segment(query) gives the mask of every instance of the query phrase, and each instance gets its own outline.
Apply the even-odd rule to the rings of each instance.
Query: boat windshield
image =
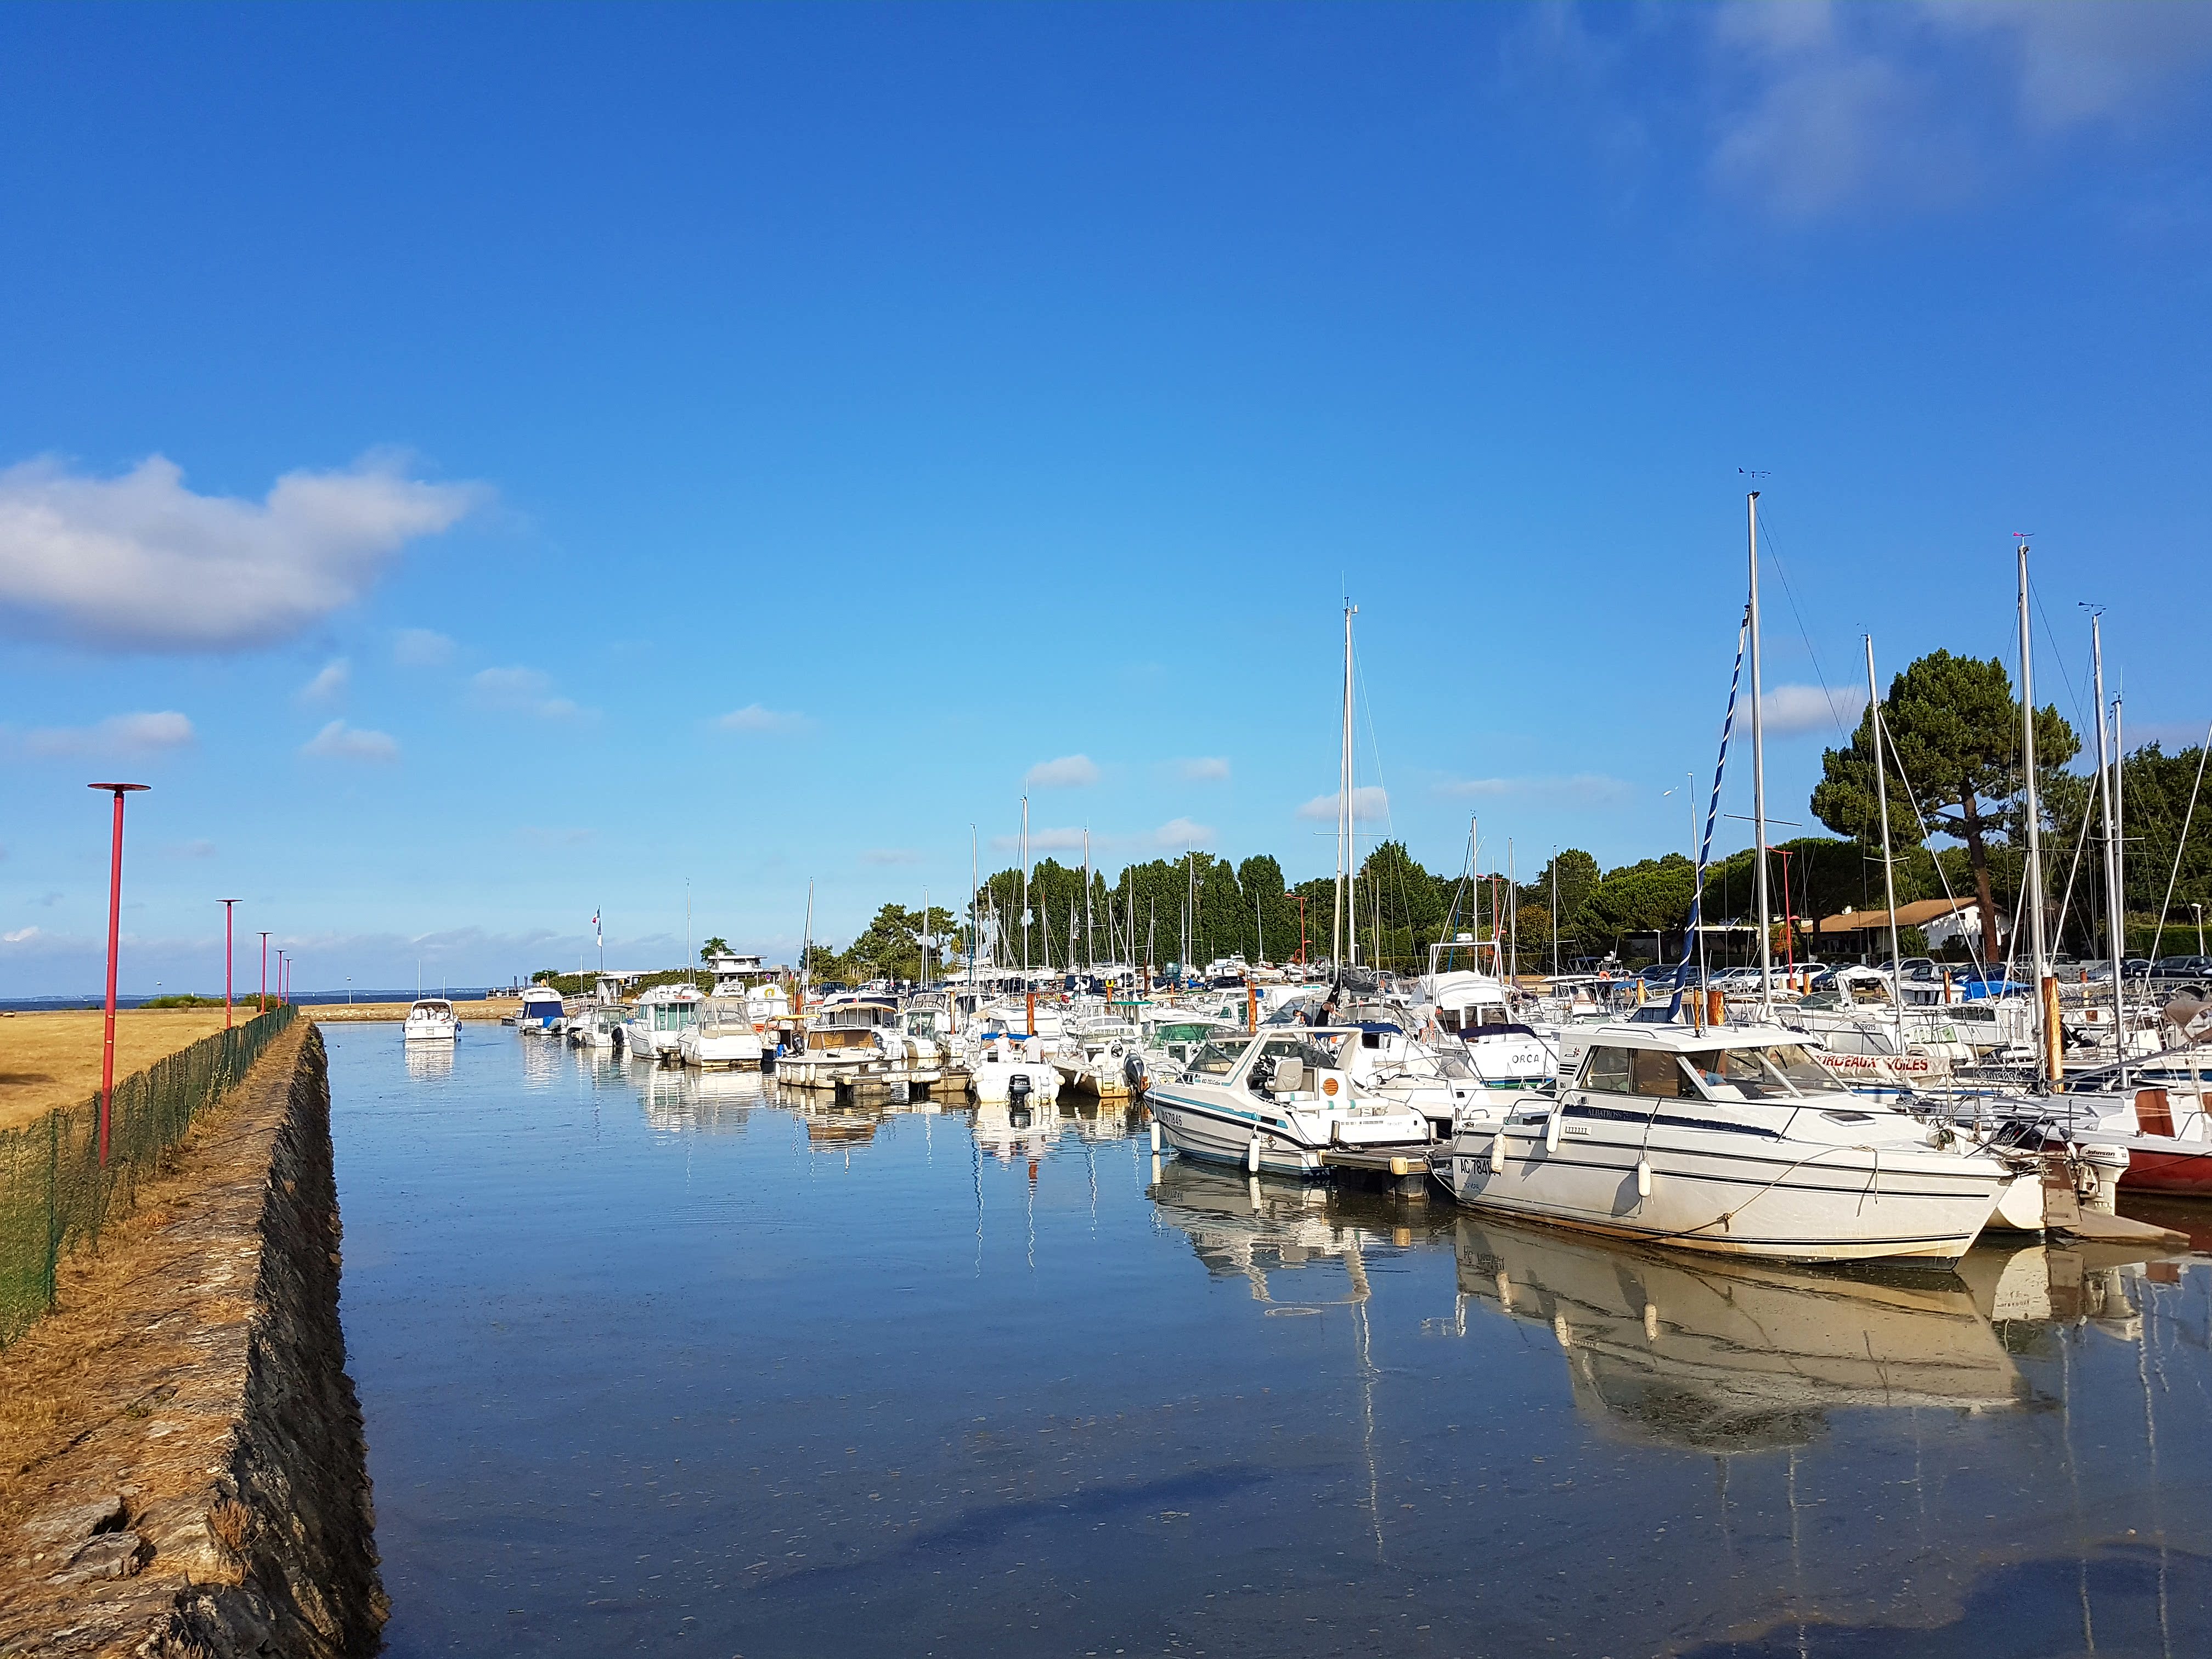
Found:
[[[1317,1042],[1288,1036],[1269,1037],[1261,1047],[1261,1063],[1269,1066],[1284,1060],[1296,1060],[1308,1074],[1339,1068],[1341,1063],[1336,1055]]]
[[[1806,1093],[1830,1091],[1836,1086],[1828,1073],[1797,1044],[1778,1044],[1759,1048],[1747,1048],[1694,1052],[1683,1057],[1710,1097],[1721,1100],[1765,1101],[1795,1099]]]
[[[1446,1079],[1455,1081],[1470,1081],[1475,1079],[1476,1074],[1467,1060],[1447,1051],[1437,1053],[1436,1059],[1438,1069]]]
[[[1187,1069],[1191,1073],[1205,1076],[1225,1078],[1234,1068],[1246,1045],[1242,1040],[1235,1043],[1206,1042],[1187,1061]]]

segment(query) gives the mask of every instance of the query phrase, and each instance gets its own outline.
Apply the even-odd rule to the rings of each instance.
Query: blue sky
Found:
[[[1420,858],[1457,868],[1470,808],[1528,870],[1558,842],[1618,862],[1685,844],[1684,775],[1709,769],[1742,596],[1745,471],[1765,474],[1772,812],[1796,820],[1870,629],[1886,671],[1933,647],[2011,655],[2010,533],[2031,531],[2050,625],[2040,682],[2072,714],[2087,648],[2077,601],[2100,601],[2130,736],[2192,742],[2212,712],[2203,668],[2212,258],[2212,7],[7,9],[0,19],[0,994],[75,991],[97,983],[105,905],[106,809],[86,781],[132,776],[125,988],[219,983],[221,895],[294,949],[301,986],[478,981],[579,958],[599,908],[613,961],[667,963],[691,929],[788,955],[813,881],[817,934],[842,942],[884,900],[965,895],[972,823],[988,868],[1006,863],[1025,787],[1040,851],[1088,824],[1104,866],[1195,845],[1325,872],[1334,754],[1340,598],[1361,605],[1361,776]]]

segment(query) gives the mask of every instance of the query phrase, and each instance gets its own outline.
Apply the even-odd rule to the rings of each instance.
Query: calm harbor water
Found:
[[[780,1102],[772,1080],[653,1072],[476,1027],[449,1057],[405,1054],[396,1026],[330,1026],[349,1362],[365,1409],[393,1656],[660,1652],[720,1655],[1941,1655],[2203,1654],[2212,1637],[2212,1258],[2142,1265],[2064,1250],[1978,1249],[1959,1276],[1874,1279],[1689,1261],[1462,1218],[1449,1206],[1327,1194],[1154,1158],[1135,1119],[1074,1115],[1026,1133],[988,1109],[840,1112]]]

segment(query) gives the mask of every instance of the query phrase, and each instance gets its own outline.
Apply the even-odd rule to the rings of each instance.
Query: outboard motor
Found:
[[[1132,1052],[1125,1056],[1122,1067],[1125,1079],[1133,1090],[1140,1093],[1146,1089],[1147,1079],[1145,1060],[1140,1053]]]
[[[1030,1104],[1032,1082],[1026,1072],[1017,1072],[1009,1080],[1010,1122],[1015,1128],[1027,1129],[1034,1121]]]

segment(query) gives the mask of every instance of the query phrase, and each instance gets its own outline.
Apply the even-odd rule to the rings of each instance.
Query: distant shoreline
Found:
[[[459,1004],[513,996],[517,994],[503,988],[471,987],[415,991],[388,988],[356,988],[349,996],[346,989],[294,992],[290,1000],[302,1006],[326,1006],[398,1002],[402,1008],[419,996],[441,997]],[[33,997],[0,998],[0,1011],[21,1012],[74,1011],[104,1006],[104,992],[95,991]],[[117,996],[118,1008],[137,1008],[163,995],[194,994],[220,1006],[222,993],[199,990],[190,992],[161,992]],[[249,1007],[258,1002],[258,983],[233,991],[233,1006]]]

